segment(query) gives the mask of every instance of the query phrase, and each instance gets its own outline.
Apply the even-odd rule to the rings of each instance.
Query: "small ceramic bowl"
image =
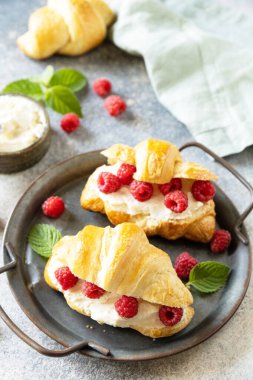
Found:
[[[34,103],[40,108],[45,118],[46,122],[45,129],[42,135],[33,143],[27,147],[23,149],[15,151],[9,152],[0,152],[0,173],[9,173],[21,171],[33,165],[39,161],[43,157],[47,151],[49,147],[51,138],[51,131],[49,117],[47,112],[44,106],[40,103],[29,97],[17,94],[0,94],[0,96],[12,96],[25,98]]]

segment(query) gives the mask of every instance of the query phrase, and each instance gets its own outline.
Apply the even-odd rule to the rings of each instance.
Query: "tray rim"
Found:
[[[236,303],[227,316],[219,325],[202,338],[196,340],[196,342],[184,348],[175,349],[171,352],[166,352],[143,356],[141,357],[135,357],[131,355],[128,357],[98,356],[94,356],[94,351],[76,351],[80,355],[95,359],[101,359],[126,362],[133,361],[142,361],[153,360],[173,356],[179,353],[184,352],[194,347],[207,340],[222,328],[234,315],[240,306],[245,296],[248,289],[251,277],[252,263],[252,258],[251,254],[252,248],[252,244],[250,238],[247,246],[249,253],[249,264],[247,270],[247,276],[244,280],[243,285],[243,289],[244,289]],[[58,162],[49,166],[49,167],[33,180],[30,183],[17,201],[12,210],[5,227],[2,240],[2,251],[4,263],[7,263],[6,256],[7,256],[4,252],[4,245],[6,241],[6,236],[14,214],[17,208],[30,190],[42,177],[46,176],[49,171],[79,157],[84,157],[88,154],[98,154],[104,149],[98,149],[74,155]],[[29,310],[20,303],[17,295],[10,279],[10,272],[7,272],[8,283],[15,300],[22,311],[38,329],[51,339],[65,347],[71,347],[58,336],[49,331],[34,319],[30,314]],[[222,194],[224,194],[237,213],[240,215],[238,210],[232,201],[217,184],[216,186]],[[248,238],[248,233],[244,223],[242,224],[246,237]]]

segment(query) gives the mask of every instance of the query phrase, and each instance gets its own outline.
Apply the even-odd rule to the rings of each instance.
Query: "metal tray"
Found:
[[[215,333],[228,321],[238,308],[246,292],[249,283],[251,267],[251,256],[247,235],[242,222],[252,209],[252,203],[241,216],[229,199],[218,186],[215,198],[218,225],[232,232],[232,243],[228,251],[220,255],[210,253],[209,246],[180,239],[176,241],[169,241],[159,237],[151,238],[151,242],[170,254],[172,261],[181,251],[188,250],[201,261],[208,260],[217,260],[230,266],[232,270],[229,280],[223,289],[213,295],[204,295],[193,290],[195,315],[188,327],[174,336],[154,340],[130,329],[115,328],[107,325],[100,325],[88,317],[79,314],[68,307],[63,296],[47,286],[43,277],[43,272],[46,261],[32,252],[27,243],[27,235],[30,228],[34,223],[51,223],[65,234],[74,234],[87,224],[105,226],[109,224],[107,218],[100,214],[82,210],[79,203],[80,194],[86,180],[95,168],[105,163],[105,159],[97,151],[79,155],[62,162],[50,168],[34,181],[19,200],[6,227],[3,242],[4,267],[0,268],[0,273],[7,272],[10,287],[21,308],[37,327],[54,340],[66,347],[61,350],[53,350],[43,347],[21,331],[0,307],[0,316],[11,329],[23,340],[33,348],[42,354],[50,356],[64,356],[77,351],[85,356],[117,360],[148,360],[172,355],[195,346]],[[55,193],[65,199],[66,210],[62,217],[54,221],[49,220],[42,215],[40,206],[46,197]],[[205,147],[197,143],[190,143],[183,146],[181,150],[190,146],[200,148],[212,156],[231,172],[253,193],[251,185],[225,161],[217,156]]]

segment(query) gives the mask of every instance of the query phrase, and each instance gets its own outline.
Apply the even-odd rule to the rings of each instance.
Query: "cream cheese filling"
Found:
[[[41,138],[45,130],[47,123],[45,115],[40,106],[31,100],[20,96],[1,95],[0,98],[0,152],[12,152],[21,150],[26,148]]]
[[[138,300],[139,306],[137,315],[129,319],[120,317],[115,309],[114,304],[120,297],[119,295],[108,292],[98,299],[91,299],[85,296],[82,292],[82,286],[83,280],[79,279],[76,285],[72,288],[66,291],[64,291],[58,282],[54,274],[56,270],[65,264],[58,258],[53,256],[50,260],[48,267],[48,275],[51,281],[58,290],[62,292],[67,302],[73,307],[77,308],[80,312],[84,312],[85,314],[89,314],[92,319],[102,324],[105,323],[115,327],[130,328],[136,326],[146,327],[152,329],[160,329],[166,327],[159,319],[159,309],[161,305],[149,303],[149,302],[140,299]],[[184,313],[181,320],[181,322],[184,318]]]
[[[179,219],[184,219],[192,217],[194,213],[204,207],[204,203],[195,200],[191,192],[191,186],[194,181],[187,179],[182,179],[182,189],[188,197],[188,207],[183,213],[175,213],[169,209],[164,204],[164,196],[160,191],[157,184],[153,184],[153,188],[154,190],[152,196],[148,201],[140,202],[133,197],[129,190],[129,186],[122,186],[117,192],[106,194],[100,191],[97,184],[97,180],[100,173],[105,171],[116,175],[121,163],[109,166],[105,165],[98,168],[94,173],[94,180],[91,184],[91,190],[94,194],[96,196],[109,203],[112,210],[124,212],[130,215],[136,215],[140,214],[145,215],[150,219],[156,221],[163,221]]]

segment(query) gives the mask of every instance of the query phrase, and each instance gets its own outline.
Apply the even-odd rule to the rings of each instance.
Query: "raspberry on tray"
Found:
[[[229,247],[231,240],[231,235],[229,232],[229,231],[222,229],[215,231],[212,239],[210,244],[211,250],[214,253],[219,253],[224,251]]]
[[[65,206],[64,202],[61,197],[56,196],[52,196],[47,199],[46,199],[42,205],[42,210],[44,215],[51,218],[58,218],[64,211],[65,210]]]
[[[199,263],[199,261],[193,257],[187,252],[183,252],[176,258],[174,268],[179,278],[183,280],[187,280],[189,277],[190,272],[193,267]]]

